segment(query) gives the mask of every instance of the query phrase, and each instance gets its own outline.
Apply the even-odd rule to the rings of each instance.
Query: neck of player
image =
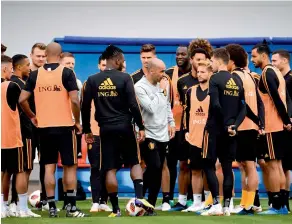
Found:
[[[223,64],[222,64],[218,67],[218,71],[229,71],[227,69],[227,65]]]
[[[185,74],[190,71],[191,67],[190,63],[186,64],[185,66],[179,67],[179,70],[181,74]]]
[[[262,71],[268,64],[271,64],[269,60],[264,60],[262,63],[261,67]]]
[[[207,89],[208,89],[209,84],[206,80],[206,82],[202,83],[199,84],[202,90],[205,91]]]
[[[15,70],[13,74],[21,79],[23,79],[23,77],[22,73],[16,70]]]
[[[281,72],[283,75],[284,76],[286,76],[291,69],[289,65],[288,66],[284,68]]]

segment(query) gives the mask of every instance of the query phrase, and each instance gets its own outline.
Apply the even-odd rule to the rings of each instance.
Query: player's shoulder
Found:
[[[167,69],[166,69],[165,73],[170,76],[172,75],[175,68],[175,66],[173,66],[171,67]]]
[[[254,79],[259,80],[260,80],[260,75],[259,74],[254,72],[250,72],[251,75]]]
[[[15,91],[13,90],[20,89],[21,90],[22,89],[19,84],[13,81],[7,80],[8,83],[9,81],[8,86],[8,92],[10,90],[11,91]]]
[[[134,76],[140,73],[141,71],[141,69],[139,69],[134,72],[130,74],[130,76]]]
[[[178,78],[178,82],[180,82],[189,77],[190,75],[190,73],[185,73],[187,74],[184,74],[180,77]]]

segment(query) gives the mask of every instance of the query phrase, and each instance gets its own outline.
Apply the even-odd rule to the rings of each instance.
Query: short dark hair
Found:
[[[145,44],[143,45],[142,46],[140,52],[140,53],[147,52],[154,52],[152,53],[156,54],[156,49],[154,45],[152,44]]]
[[[113,45],[109,45],[105,50],[102,55],[103,55],[104,59],[111,59],[115,57],[119,56],[124,53],[123,52],[120,48],[119,48]]]
[[[101,54],[98,60],[98,64],[100,64],[102,60],[105,60],[104,56],[102,55]]]
[[[278,49],[280,50],[277,50],[272,53],[272,55],[279,54],[280,57],[285,58],[289,61],[290,61],[290,57],[291,59],[289,51],[282,49]]]
[[[241,45],[237,44],[230,44],[225,47],[228,52],[230,56],[230,60],[234,61],[235,66],[241,68],[243,68],[247,66],[247,54],[243,47]]]
[[[252,50],[256,49],[259,54],[267,54],[265,55],[270,56],[271,51],[266,40],[265,40],[261,43],[259,43],[255,45],[252,49]]]
[[[7,49],[7,47],[1,43],[1,53],[4,53]]]
[[[1,63],[12,63],[12,58],[8,57],[10,56],[5,55],[1,55]]]
[[[193,49],[193,50],[189,52],[190,56],[190,58],[192,58],[198,53],[204,54],[208,60],[209,58],[210,60],[210,57],[206,50],[205,50],[201,48],[197,48]]]
[[[61,52],[60,58],[62,59],[66,57],[70,57],[75,58],[73,54],[70,52],[63,52],[62,54]]]
[[[34,53],[34,49],[39,48],[41,50],[46,50],[46,45],[43,43],[35,43],[32,47],[31,51],[32,55]]]
[[[230,59],[230,56],[227,50],[226,49],[226,48],[221,47],[223,48],[218,48],[213,51],[213,57],[219,59],[220,59],[224,62],[223,63],[227,65]]]
[[[28,58],[26,55],[20,54],[16,54],[18,55],[14,55],[12,58],[12,64],[14,69],[23,62],[22,61],[22,60]]]

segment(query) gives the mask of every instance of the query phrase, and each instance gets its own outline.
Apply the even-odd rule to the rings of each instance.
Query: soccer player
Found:
[[[91,166],[90,173],[90,182],[92,198],[92,206],[89,212],[97,212],[101,211],[112,212],[112,211],[107,204],[108,198],[108,194],[106,189],[105,180],[105,172],[101,172],[100,168],[101,166],[100,138],[100,129],[96,120],[95,119],[95,112],[94,101],[92,101],[90,119],[90,123],[93,136],[94,140],[93,143],[88,143],[87,148],[88,158]],[[99,58],[99,62],[98,67],[101,73],[106,67],[106,61],[101,54]],[[86,86],[86,82],[85,82],[82,89],[81,102],[82,106],[82,100]]]
[[[43,66],[46,62],[46,45],[43,43],[37,43],[32,46],[30,57],[31,59],[31,71],[34,71]],[[39,163],[40,169],[39,178],[40,176],[41,190],[40,188],[41,194],[40,192],[41,199],[40,203],[37,205],[38,209],[42,210],[44,209],[49,211],[49,207],[47,203],[47,198],[45,188],[44,178],[45,172],[45,167],[43,164]],[[32,130],[33,128],[33,142],[35,142],[35,146],[32,147],[34,151],[36,147],[39,153],[39,139],[38,132],[37,128],[33,125]],[[34,100],[29,100],[30,106],[33,112],[35,113],[35,107]],[[31,98],[34,99],[34,95],[33,92]],[[39,155],[39,161],[40,159],[40,153]]]
[[[3,185],[3,177],[4,173],[16,173],[16,189],[19,199],[17,216],[22,218],[29,217],[41,217],[41,216],[33,213],[28,207],[27,203],[28,199],[27,192],[28,182],[27,175],[24,168],[23,149],[22,150],[23,143],[22,141],[19,112],[17,106],[18,101],[21,90],[18,84],[7,80],[12,71],[12,59],[5,55],[1,55],[1,181]],[[1,190],[1,218],[5,218],[9,215],[3,200],[3,187]]]
[[[1,43],[1,55],[4,55],[5,51],[6,53],[7,47],[6,46]]]
[[[206,122],[208,117],[208,113],[210,100],[210,96],[208,96],[208,90],[209,80],[212,74],[213,74],[211,66],[208,61],[200,61],[196,66],[196,75],[199,81],[199,85],[195,85],[188,89],[186,96],[186,107],[185,111],[186,121],[186,131],[185,138],[189,144],[190,150],[189,155],[190,163],[190,167],[192,171],[192,176],[193,204],[185,210],[182,211],[187,212],[195,212],[203,209],[205,204],[202,204],[202,191],[203,187],[202,170],[204,170],[204,164],[209,164],[202,157],[202,148],[203,136]],[[209,174],[208,171],[205,173]]]
[[[185,95],[188,89],[193,86],[199,83],[197,76],[198,63],[203,60],[210,59],[209,55],[204,49],[200,48],[194,48],[190,47],[189,53],[191,65],[192,68],[190,72],[180,77],[177,82],[177,89],[180,103],[184,108],[185,104]],[[184,138],[181,139],[180,152],[178,158],[180,161],[180,170],[178,179],[179,187],[179,200],[177,204],[171,209],[175,211],[180,211],[185,209],[191,205],[187,205],[187,195],[188,189],[190,182],[190,170],[188,165],[189,151],[189,145]],[[182,126],[179,133],[184,136],[185,131],[184,131]],[[184,120],[184,118],[181,119]]]
[[[139,70],[138,70],[131,74],[131,76],[133,80],[134,84],[140,80],[144,75],[147,75],[147,68],[150,60],[156,57],[156,50],[154,45],[150,44],[144,44],[141,48],[140,53],[140,57],[142,64],[142,68]]]
[[[20,116],[21,132],[23,143],[23,152],[24,170],[27,175],[27,182],[28,184],[30,174],[33,168],[33,161],[35,157],[35,151],[32,146],[36,146],[32,138],[32,127],[33,125],[30,120],[25,114],[22,110],[19,104],[17,105]],[[14,55],[12,59],[13,69],[14,72],[10,79],[10,81],[17,83],[21,90],[25,85],[25,81],[28,77],[30,72],[30,62],[27,56],[19,54],[18,55]],[[10,216],[17,216],[17,209],[16,207],[17,203],[16,180],[13,175],[12,186],[11,190],[12,194],[11,202],[9,208]]]
[[[232,196],[233,184],[234,183],[232,169],[232,163],[235,159],[236,143],[235,135],[237,134],[237,129],[244,119],[246,111],[242,82],[227,71],[227,67],[230,58],[229,54],[225,48],[218,48],[214,50],[211,60],[212,62],[212,69],[215,74],[211,77],[209,86],[210,104],[208,117],[204,135],[203,150],[207,150],[205,154],[211,159],[214,166],[218,155],[218,157],[222,167],[224,179],[223,184],[223,194],[224,198],[223,211],[222,213],[222,207],[217,196],[219,188],[217,178],[208,179],[208,175],[206,175],[211,193],[213,197],[213,204],[211,208],[200,215],[221,215],[230,216],[230,212],[229,207]]]
[[[143,180],[148,174],[149,186],[148,185],[149,191],[148,199],[149,203],[155,206],[161,183],[163,166],[168,148],[168,141],[175,136],[175,125],[171,109],[171,105],[168,97],[169,93],[169,82],[165,76],[165,63],[159,59],[155,58],[148,63],[148,74],[135,84],[135,91],[141,107],[142,109],[142,117],[144,122],[146,138],[142,145],[143,158],[147,166]],[[169,192],[162,192],[163,194],[162,211],[167,211],[171,208],[169,204]]]
[[[251,56],[253,56],[251,60],[256,67],[262,69],[262,74],[259,83],[259,92],[262,100],[263,100],[265,108],[265,126],[266,136],[260,140],[262,140],[261,144],[265,153],[266,167],[268,175],[269,189],[271,192],[271,202],[272,206],[269,210],[259,213],[264,215],[267,214],[288,214],[288,211],[285,205],[285,197],[284,193],[285,189],[285,177],[282,166],[282,162],[285,145],[284,143],[285,137],[284,129],[291,130],[291,122],[287,112],[287,106],[286,83],[280,71],[271,65],[269,57],[270,53],[270,50],[267,44],[264,42],[258,44],[253,47]]]
[[[90,127],[90,115],[92,100],[94,100],[95,108],[95,120],[99,123],[100,129],[101,148],[102,156],[102,169],[106,171],[106,184],[108,193],[113,207],[113,211],[109,217],[117,217],[121,216],[118,200],[118,185],[116,177],[116,172],[121,166],[121,157],[126,164],[131,165],[131,177],[134,183],[135,192],[136,198],[135,202],[137,206],[140,206],[149,211],[155,208],[143,198],[143,176],[142,169],[139,163],[139,159],[138,146],[132,123],[133,118],[139,129],[138,141],[142,142],[145,138],[145,133],[139,106],[137,101],[131,76],[121,72],[123,67],[124,57],[122,50],[112,45],[108,46],[103,54],[106,60],[107,65],[105,71],[89,77],[87,81],[82,103],[82,121],[87,143],[93,143],[93,138],[92,131]]]
[[[282,74],[284,78],[286,83],[286,87],[289,94],[290,98],[292,97],[292,72],[290,66],[290,55],[288,51],[286,50],[278,50],[273,52],[272,57],[272,64],[279,69]],[[283,191],[285,195],[285,203],[287,207],[288,211],[290,211],[289,201],[290,187],[290,170],[292,170],[292,166],[291,161],[292,155],[291,148],[287,147],[282,161],[283,169],[285,173],[286,179],[286,187],[285,192]],[[291,133],[287,132],[287,137],[285,138],[289,141],[290,141]],[[291,118],[291,110],[290,112],[290,120]],[[287,146],[289,146],[290,142],[289,143],[288,141]]]
[[[245,176],[245,182],[247,178],[246,189],[246,199],[243,203],[244,207],[238,214],[243,215],[254,214],[253,207],[255,197],[255,193],[258,187],[258,177],[255,163],[257,154],[256,153],[256,148],[258,135],[264,135],[265,120],[264,119],[264,106],[258,92],[256,82],[250,74],[242,69],[242,68],[246,67],[247,55],[244,49],[239,44],[228,44],[226,48],[230,56],[230,60],[228,66],[228,71],[230,72],[242,81],[245,95],[247,113],[245,118],[241,125],[238,128],[237,143],[236,158],[237,162],[240,162],[243,168]]]
[[[59,153],[60,153],[64,172],[64,177],[65,189],[67,189],[67,198],[69,203],[67,207],[66,217],[72,217],[79,218],[88,216],[76,208],[76,190],[77,178],[76,174],[77,166],[77,155],[75,129],[77,133],[81,133],[82,129],[80,125],[80,105],[78,97],[78,89],[75,75],[72,70],[65,67],[59,64],[60,58],[62,51],[61,46],[57,43],[52,42],[48,45],[46,49],[47,60],[48,64],[31,73],[26,83],[25,89],[21,93],[19,101],[24,111],[38,129],[40,144],[41,164],[45,164],[45,180],[46,190],[49,206],[49,217],[58,217],[55,201],[55,171]],[[36,114],[32,112],[26,101],[34,91]],[[74,116],[75,125],[72,118],[72,111]]]
[[[176,65],[169,69],[165,72],[169,77],[171,81],[172,85],[173,93],[171,97],[172,103],[173,109],[172,107],[173,115],[175,120],[176,128],[176,134],[174,138],[170,140],[169,147],[169,152],[167,156],[167,165],[169,169],[170,177],[170,205],[174,207],[174,192],[175,184],[177,176],[177,164],[180,146],[184,138],[183,134],[180,132],[182,121],[183,108],[180,102],[177,87],[177,83],[179,78],[185,74],[191,71],[191,66],[189,58],[188,50],[188,46],[179,46],[176,51]],[[181,201],[184,205],[184,199],[181,199]]]

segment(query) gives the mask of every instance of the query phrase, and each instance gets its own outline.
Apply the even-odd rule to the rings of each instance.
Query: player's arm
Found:
[[[189,88],[186,94],[185,101],[186,101],[185,104],[186,106],[184,111],[185,111],[186,124],[184,124],[186,131],[189,132],[189,127],[190,111],[191,103],[190,101],[192,88]]]
[[[291,97],[288,90],[287,85],[286,88],[286,101],[288,114],[291,119],[292,117],[292,102]]]
[[[236,128],[236,131],[239,126],[243,121],[246,115],[246,105],[245,100],[244,91],[243,88],[239,95],[239,112],[237,117],[236,118],[234,125],[235,125],[235,130]]]
[[[35,88],[36,84],[37,74],[37,70],[32,72],[31,72],[24,88],[21,92],[19,99],[19,103],[22,109],[29,119],[35,119],[36,116],[35,115],[32,111],[29,105],[28,100],[33,92]],[[36,125],[35,121],[34,123],[33,121],[34,125]]]
[[[268,92],[272,99],[278,112],[278,113],[282,120],[285,126],[286,125],[291,123],[286,109],[284,104],[282,101],[278,92],[279,82],[278,78],[276,74],[272,69],[268,68],[265,75],[264,73],[263,76],[263,81],[265,88]]]
[[[262,100],[258,91],[258,89],[256,89],[257,105],[258,111],[258,115],[259,123],[256,124],[259,124],[259,128],[263,130],[265,129],[265,109],[264,104]]]
[[[140,131],[145,129],[143,123],[140,107],[137,101],[133,81],[131,77],[130,76],[126,76],[125,84],[127,101],[129,108],[133,115],[135,123],[136,123]]]
[[[214,79],[215,76],[212,76],[210,79],[209,86],[210,104],[210,106],[214,112],[217,118],[218,117],[223,120],[224,113],[223,113],[221,105],[219,100],[219,96],[218,85]]]
[[[71,102],[71,105],[73,114],[75,121],[76,124],[80,124],[80,103],[78,95],[78,89],[79,91],[77,84],[76,77],[74,73],[71,69],[68,69],[64,68],[63,73],[63,84],[66,90],[68,91]]]
[[[179,98],[180,101],[183,106],[185,102],[183,102],[183,94],[184,96],[182,84],[181,82],[183,81],[179,80],[177,82],[177,90]]]
[[[7,93],[7,102],[8,104],[11,109],[11,110],[15,111],[16,110],[18,101],[21,93],[21,89],[19,85],[17,83],[11,82],[10,82],[8,86]]]
[[[93,89],[92,84],[92,77],[89,77],[87,81],[84,83],[83,87],[82,96],[81,100],[82,100],[81,106],[82,120],[83,132],[86,134],[92,133],[91,132],[90,118],[91,112],[91,103],[93,99],[92,90]]]

